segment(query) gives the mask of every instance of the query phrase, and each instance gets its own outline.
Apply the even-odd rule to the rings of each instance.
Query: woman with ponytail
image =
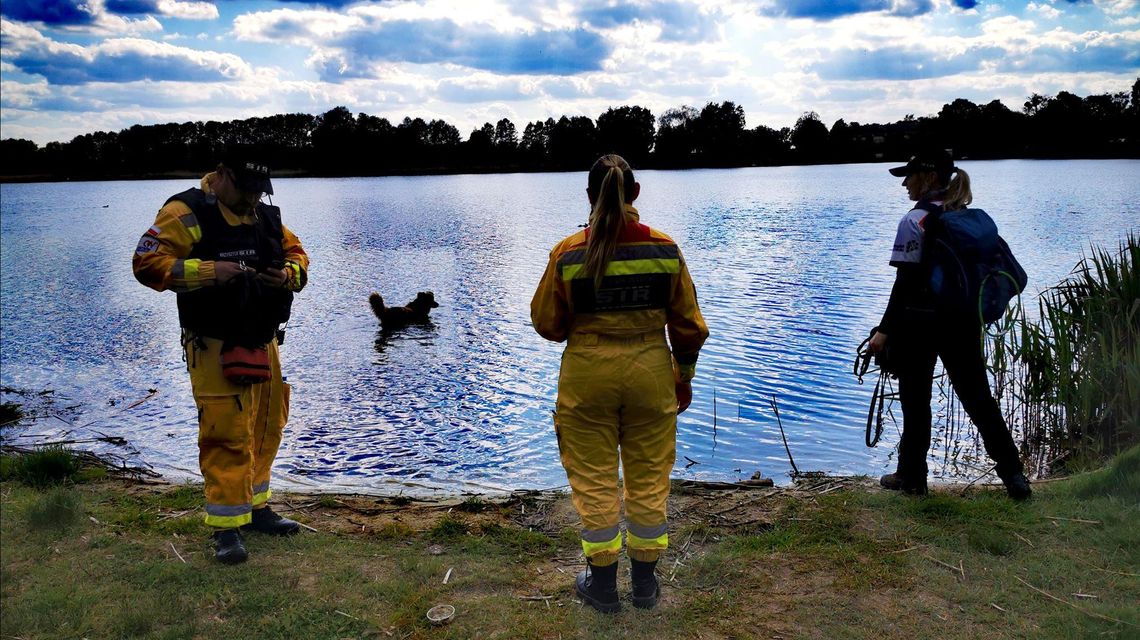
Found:
[[[928,248],[938,239],[942,213],[962,210],[973,201],[968,174],[954,165],[950,153],[944,150],[933,150],[912,157],[906,165],[889,169],[892,175],[904,178],[902,185],[915,205],[899,223],[890,264],[896,268],[896,278],[883,319],[873,332],[868,348],[877,353],[890,346],[890,361],[899,381],[899,396],[904,418],[896,471],[881,478],[882,487],[918,495],[927,494],[927,457],[931,439],[931,406],[932,380],[936,359],[940,357],[961,404],[977,428],[986,449],[1011,498],[1022,500],[1030,497],[1031,491],[1015,444],[998,405],[991,392],[982,347],[982,327],[976,315],[956,315],[939,308],[930,288],[931,263]]]
[[[617,612],[621,607],[616,588],[618,560],[622,546],[620,523],[622,495],[619,491],[619,460],[623,476],[627,535],[626,546],[631,565],[632,605],[641,608],[655,607],[660,593],[655,574],[656,560],[668,544],[667,501],[675,456],[676,415],[688,407],[698,353],[709,333],[698,306],[695,290],[679,248],[670,237],[640,222],[638,211],[632,205],[641,190],[628,163],[618,155],[604,155],[591,167],[586,192],[591,206],[589,226],[556,244],[531,303],[531,318],[537,333],[554,342],[568,342],[562,358],[554,423],[561,457],[572,491],[572,501],[582,521],[581,540],[588,567],[576,577],[577,596],[600,612]]]

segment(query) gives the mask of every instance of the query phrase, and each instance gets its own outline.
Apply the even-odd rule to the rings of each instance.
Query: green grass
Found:
[[[59,445],[51,445],[23,455],[15,456],[4,456],[0,471],[4,480],[13,479],[31,487],[44,488],[66,482],[74,482],[81,472],[81,462],[72,450]]]
[[[83,520],[84,510],[82,498],[74,489],[65,487],[55,487],[35,497],[26,507],[23,514],[30,528],[37,531],[51,530],[58,532],[64,532],[77,526]]]
[[[742,536],[711,524],[711,517],[682,513],[673,545],[658,565],[665,595],[659,608],[646,612],[627,606],[616,616],[601,616],[575,603],[572,586],[580,547],[573,526],[548,536],[494,517],[503,506],[472,514],[439,514],[438,507],[422,506],[424,530],[416,531],[400,520],[353,534],[310,533],[284,539],[247,535],[251,558],[244,566],[224,567],[216,564],[200,513],[200,486],[177,486],[162,491],[130,489],[113,481],[39,491],[11,481],[0,484],[0,637],[43,638],[506,638],[918,638],[1133,638],[1140,634],[1140,553],[1134,539],[1140,524],[1137,491],[1140,450],[1132,449],[1104,469],[1036,487],[1029,503],[1013,503],[999,490],[940,490],[925,499],[859,488],[818,495],[779,495],[764,502],[772,520]],[[423,616],[435,604],[452,604],[458,611],[451,624],[435,628]],[[326,529],[337,517],[355,517],[343,503],[311,520]],[[54,523],[76,514],[66,526],[31,526],[30,512],[54,512],[43,523]],[[628,591],[628,560],[622,557],[618,589]],[[1033,586],[1069,603],[1052,601]],[[408,518],[414,507],[394,515]]]

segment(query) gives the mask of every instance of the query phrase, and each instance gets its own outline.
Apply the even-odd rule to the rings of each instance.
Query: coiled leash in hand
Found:
[[[865,442],[867,447],[871,448],[875,447],[882,435],[884,422],[884,408],[887,398],[893,399],[898,395],[891,387],[888,393],[889,379],[895,375],[890,367],[889,354],[885,349],[879,353],[872,353],[869,348],[869,342],[876,332],[877,326],[858,347],[853,367],[853,374],[857,377],[859,385],[863,385],[863,378],[869,373],[878,375],[867,415],[865,435]],[[873,370],[869,369],[873,359],[878,367]]]

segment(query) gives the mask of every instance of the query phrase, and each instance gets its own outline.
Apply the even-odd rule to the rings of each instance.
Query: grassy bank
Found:
[[[279,508],[316,530],[287,540],[248,536],[251,560],[234,568],[214,563],[205,527],[200,520],[200,488],[102,480],[38,490],[12,480],[0,483],[1,633],[4,638],[571,638],[575,637],[630,638],[1123,638],[1140,636],[1140,548],[1140,449],[1134,447],[1105,470],[1038,485],[1033,501],[1013,504],[998,487],[944,487],[925,500],[879,491],[864,479],[817,479],[794,488],[712,491],[677,487],[673,500],[672,547],[659,565],[664,597],[659,608],[604,617],[578,605],[572,594],[572,576],[580,567],[575,515],[564,493],[528,493],[501,502],[473,498],[425,503],[390,498],[286,495],[274,499]],[[434,627],[423,616],[429,607],[443,602],[458,609],[449,625]]]

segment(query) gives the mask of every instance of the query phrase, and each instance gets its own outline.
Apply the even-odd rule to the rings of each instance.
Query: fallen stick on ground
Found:
[[[1140,577],[1140,574],[1134,573],[1115,571],[1101,568],[1091,564],[1087,562],[1082,561],[1082,563],[1091,568],[1095,570],[1116,575],[1120,575],[1130,577]]]
[[[194,509],[189,509],[184,511],[167,514],[157,519],[159,522],[171,519],[179,518],[196,510]]]
[[[319,533],[320,532],[316,529],[310,526],[303,523],[298,522],[298,525],[310,531],[317,533]]]
[[[185,564],[187,564],[187,562],[181,555],[173,544],[172,542],[167,543],[169,544],[172,550],[178,558],[180,560]]]
[[[1067,605],[1087,615],[1101,619],[1130,626],[1138,626],[1135,624],[1127,621],[1121,620],[1090,611],[1073,603],[1053,595],[1027,582],[1018,576],[1014,576],[1018,581],[1039,593],[1049,598]]]
[[[1076,518],[1056,517],[1050,516],[1045,516],[1046,519],[1057,521],[1067,521],[1088,524],[1104,524],[1100,521],[1091,520]]]
[[[781,492],[781,490],[776,490],[770,493],[763,494],[755,498],[743,501],[730,507],[711,513],[710,516],[718,516],[738,509],[745,506],[748,506],[769,498]]]
[[[965,574],[963,569],[939,560],[929,555],[924,554],[924,557],[956,573],[960,573],[963,580],[965,580]]]

